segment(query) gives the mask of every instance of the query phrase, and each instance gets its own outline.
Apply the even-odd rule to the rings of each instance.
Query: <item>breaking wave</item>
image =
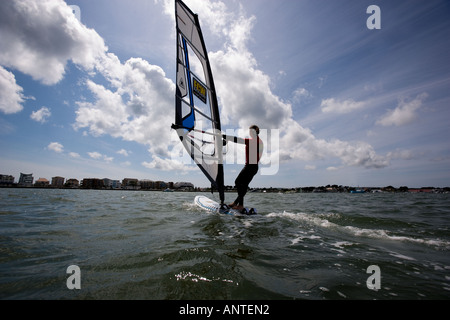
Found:
[[[291,213],[285,211],[281,213],[269,213],[266,217],[274,217],[283,218],[299,222],[306,226],[312,226],[344,233],[357,237],[394,241],[408,242],[427,245],[446,250],[450,249],[450,242],[439,239],[430,239],[393,234],[393,232],[388,230],[380,229],[363,228],[349,225],[341,225],[330,221],[324,217],[325,215],[301,213]],[[338,220],[340,215],[336,214],[330,214],[330,216]]]

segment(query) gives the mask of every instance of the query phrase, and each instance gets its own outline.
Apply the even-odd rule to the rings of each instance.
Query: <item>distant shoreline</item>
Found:
[[[286,188],[277,188],[273,187],[265,188],[249,188],[249,193],[322,193],[450,193],[450,187],[446,187],[442,188],[438,187],[429,187],[413,188],[403,187],[395,188],[391,186],[385,187],[366,187],[362,188],[358,187],[341,186],[337,187],[333,186],[322,186],[318,187],[308,187]],[[12,185],[0,185],[0,188],[5,189],[29,189],[52,190],[89,190],[112,191],[138,191],[171,192],[211,192],[211,188],[198,188],[200,187],[175,189],[165,188],[94,188],[72,187],[32,186],[23,186],[16,184]],[[237,192],[234,187],[227,186],[224,192]]]

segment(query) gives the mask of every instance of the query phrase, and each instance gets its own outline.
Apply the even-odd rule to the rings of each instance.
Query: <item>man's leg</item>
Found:
[[[235,185],[237,190],[238,195],[236,199],[233,204],[233,206],[243,206],[243,199],[247,187],[246,182],[247,171],[246,167],[244,167],[239,174],[235,181]]]
[[[253,165],[248,166],[246,165],[242,170],[236,179],[235,183],[237,190],[238,194],[238,198],[236,199],[235,204],[239,206],[244,206],[244,197],[247,193],[248,187],[254,176],[257,172],[258,170],[258,166],[251,166]]]

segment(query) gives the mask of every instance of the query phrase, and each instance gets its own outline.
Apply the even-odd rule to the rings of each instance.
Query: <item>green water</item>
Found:
[[[245,204],[258,208],[259,216],[243,217],[211,215],[192,204],[196,193],[122,191],[13,189],[0,189],[0,299],[7,299],[210,299],[381,299],[450,299],[450,194],[298,194],[249,193]],[[67,279],[72,275],[66,271],[69,265],[79,266],[81,289],[68,290]],[[369,290],[367,268],[374,265],[379,267],[379,290]],[[227,199],[234,199],[235,194],[227,194]]]

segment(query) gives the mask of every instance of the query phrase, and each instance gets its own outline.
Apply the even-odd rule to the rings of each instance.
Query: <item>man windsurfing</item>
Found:
[[[258,126],[252,124],[249,129],[250,138],[245,138],[245,139],[234,137],[233,142],[241,144],[245,144],[246,160],[245,165],[237,177],[235,181],[235,185],[237,189],[238,195],[235,201],[229,205],[232,209],[239,210],[244,209],[244,198],[247,192],[250,183],[258,171],[258,164],[262,155],[264,146],[262,141],[259,137],[260,130]]]

